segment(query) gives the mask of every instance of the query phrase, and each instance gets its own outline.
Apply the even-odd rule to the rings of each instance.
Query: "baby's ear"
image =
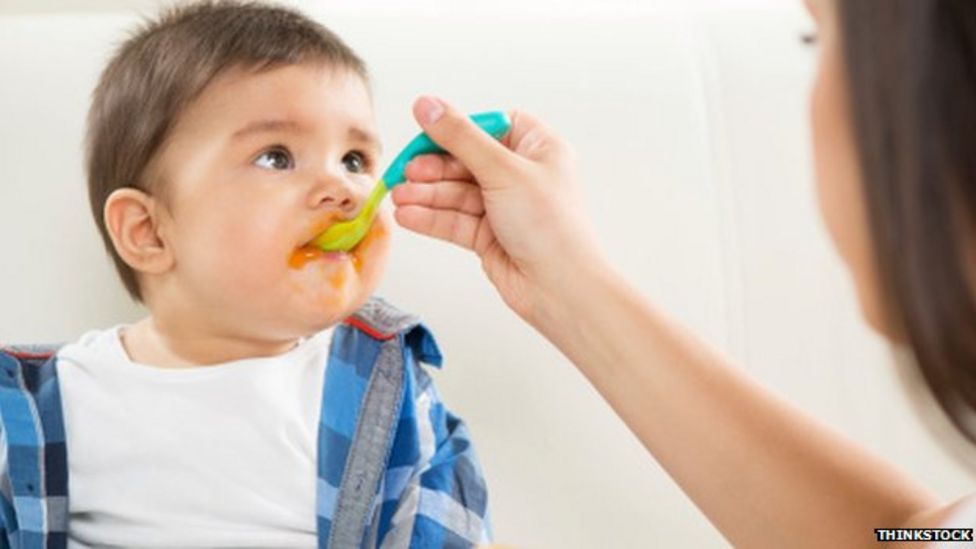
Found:
[[[103,212],[106,229],[112,241],[117,254],[137,273],[152,274],[160,274],[170,269],[173,265],[172,251],[164,239],[160,237],[160,218],[164,213],[157,200],[141,190],[130,188],[120,188],[112,192],[107,199]]]

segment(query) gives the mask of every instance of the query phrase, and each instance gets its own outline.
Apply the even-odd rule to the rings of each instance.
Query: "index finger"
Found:
[[[446,180],[467,181],[474,180],[471,172],[456,159],[450,156],[439,154],[427,154],[415,157],[407,166],[405,170],[405,177],[411,181],[431,181]]]
[[[429,137],[463,164],[477,179],[482,186],[504,184],[504,175],[514,163],[519,162],[519,157],[480,128],[468,118],[441,100],[430,97],[421,97],[415,102],[413,110],[415,117]]]

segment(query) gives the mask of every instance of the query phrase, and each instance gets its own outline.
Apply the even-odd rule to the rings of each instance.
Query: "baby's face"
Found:
[[[382,213],[362,243],[348,253],[323,253],[308,246],[309,241],[332,224],[356,215],[375,182],[379,150],[371,99],[362,78],[347,70],[303,63],[258,73],[235,68],[219,76],[183,111],[150,172],[165,184],[166,213],[160,227],[173,250],[175,266],[157,295],[164,296],[186,314],[200,315],[198,320],[228,335],[263,338],[288,338],[306,335],[343,319],[362,305],[378,284],[388,251],[390,223],[388,213]],[[154,307],[168,307],[162,299]]]

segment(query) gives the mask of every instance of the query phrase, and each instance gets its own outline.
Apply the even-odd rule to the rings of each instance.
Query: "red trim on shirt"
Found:
[[[41,359],[48,359],[55,354],[53,352],[39,353],[34,353],[22,351],[16,351],[9,348],[2,348],[3,352],[22,360]]]
[[[396,333],[384,333],[377,330],[361,319],[354,317],[349,317],[343,323],[350,325],[363,331],[372,337],[379,340],[389,340],[395,337]]]

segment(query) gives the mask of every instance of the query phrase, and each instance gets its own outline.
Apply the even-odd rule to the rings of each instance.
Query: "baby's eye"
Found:
[[[284,147],[275,147],[261,154],[254,162],[258,166],[266,169],[275,170],[286,170],[294,167],[294,162],[289,152]]]
[[[342,158],[343,165],[349,172],[358,174],[361,173],[365,173],[369,167],[369,162],[367,157],[362,153],[358,151],[351,151]]]

